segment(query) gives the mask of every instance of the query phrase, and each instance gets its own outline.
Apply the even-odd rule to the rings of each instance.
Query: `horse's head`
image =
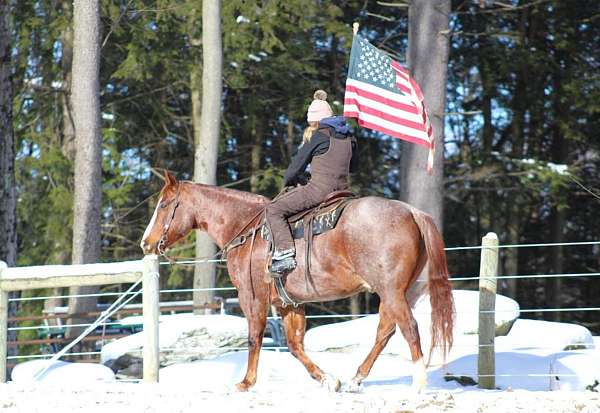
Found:
[[[163,255],[165,249],[185,236],[193,227],[194,221],[192,211],[182,203],[183,195],[183,184],[179,182],[172,174],[166,171],[165,176],[165,184],[160,193],[159,199],[151,220],[143,235],[140,245],[145,254],[156,253]]]

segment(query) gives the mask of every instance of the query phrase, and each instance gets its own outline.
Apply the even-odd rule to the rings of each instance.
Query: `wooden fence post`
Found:
[[[498,247],[498,236],[494,233],[490,231],[482,240],[479,283],[479,324],[478,328],[479,340],[478,365],[478,382],[480,388],[489,389],[495,389],[495,350],[494,346],[495,334],[495,298],[497,287]]]
[[[7,375],[7,360],[8,338],[8,307],[9,303],[8,298],[8,291],[0,288],[0,383],[5,383],[7,380],[6,373]],[[7,266],[6,262],[0,261],[0,280],[2,277],[2,272]]]
[[[142,286],[143,290],[143,328],[144,336],[143,361],[143,380],[147,382],[158,382],[159,376],[159,341],[158,330],[159,308],[159,268],[158,257],[155,255],[147,255],[143,258],[144,266]]]

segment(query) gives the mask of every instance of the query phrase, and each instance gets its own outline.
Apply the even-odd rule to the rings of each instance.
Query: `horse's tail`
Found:
[[[431,308],[431,346],[427,365],[431,360],[433,349],[439,346],[442,350],[443,357],[445,362],[448,353],[452,347],[453,339],[454,307],[451,285],[448,279],[449,275],[444,247],[444,242],[431,216],[421,211],[412,208],[412,215],[421,233],[425,246],[427,256],[428,276],[428,286]]]

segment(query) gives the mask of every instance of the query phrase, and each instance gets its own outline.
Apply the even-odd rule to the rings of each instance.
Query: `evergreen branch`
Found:
[[[378,14],[369,12],[365,13],[369,16],[378,18],[385,21],[395,21],[396,19]]]
[[[590,189],[581,183],[576,177],[569,173],[567,176],[575,183],[585,191],[594,197],[600,200],[600,193],[596,193],[594,190]]]
[[[507,5],[503,3],[497,2],[493,3],[501,7],[498,8],[484,9],[483,8],[478,11],[463,11],[461,12],[455,11],[454,14],[485,14],[494,13],[513,12],[518,11],[524,9],[535,7],[544,3],[548,3],[552,0],[538,0],[530,3],[517,6]]]
[[[408,8],[410,4],[408,2],[394,3],[390,3],[381,1],[377,1],[377,4],[383,6],[389,7],[404,8]]]
[[[126,13],[133,0],[130,0],[125,6],[122,12],[114,22],[112,23],[110,28],[101,45],[101,50],[105,46],[109,38],[114,30],[120,22],[122,18]]]
[[[115,219],[112,224],[113,225],[121,221],[122,219],[126,217],[139,207],[147,202],[153,197],[158,194],[158,191],[152,194],[127,211],[125,214]]]
[[[169,85],[164,86],[148,91],[131,96],[120,99],[117,99],[106,103],[102,105],[103,108],[110,104],[121,103],[127,102],[132,100],[159,92],[169,88],[173,86],[173,84],[169,84]]]

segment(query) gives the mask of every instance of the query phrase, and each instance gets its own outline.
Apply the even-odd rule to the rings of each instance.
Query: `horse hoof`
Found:
[[[235,390],[238,392],[247,392],[249,389],[250,385],[247,384],[243,382],[241,382],[235,385]]]
[[[416,394],[420,394],[425,388],[427,384],[427,380],[425,376],[421,378],[413,378],[413,380],[411,388],[412,392]]]
[[[347,392],[354,393],[358,393],[362,392],[362,387],[361,382],[353,378],[345,385],[345,389],[343,389]]]
[[[325,375],[321,382],[322,386],[326,388],[331,392],[339,392],[341,387],[341,383],[339,379],[335,378],[330,375]]]

